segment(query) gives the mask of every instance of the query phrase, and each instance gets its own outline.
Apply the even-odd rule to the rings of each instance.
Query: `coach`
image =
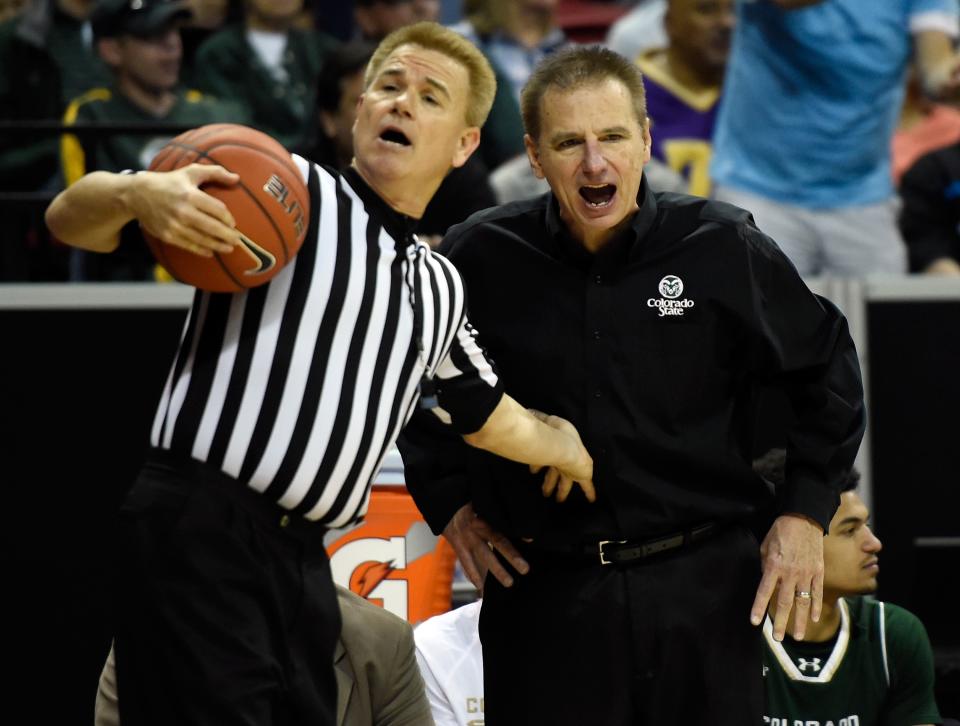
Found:
[[[755,227],[747,211],[692,196],[652,193],[642,176],[651,141],[640,74],[633,64],[604,49],[579,47],[545,59],[524,88],[522,107],[529,161],[552,188],[546,196],[480,212],[448,233],[443,248],[462,275],[489,353],[524,405],[557,412],[574,422],[595,458],[596,505],[577,494],[563,505],[543,497],[527,469],[467,450],[454,441],[441,448],[427,419],[418,415],[401,440],[411,492],[433,528],[446,532],[474,578],[488,567],[480,625],[485,673],[485,715],[489,726],[551,724],[647,725],[760,723],[763,702],[758,624],[775,586],[780,585],[775,630],[782,639],[789,611],[818,616],[822,586],[822,536],[839,501],[835,484],[852,464],[865,422],[858,360],[843,317],[830,303],[811,294],[776,245]],[[755,395],[761,383],[776,386],[789,397],[797,418],[789,434],[787,484],[774,521],[772,496],[751,469]],[[767,511],[761,548],[747,525]],[[492,548],[506,554],[504,563],[493,558]]]
[[[238,295],[197,292],[155,419],[150,458],[123,506],[116,657],[122,723],[126,724],[333,724],[337,704],[332,654],[341,623],[322,539],[327,527],[355,523],[366,511],[370,480],[418,401],[473,443],[532,464],[558,463],[568,474],[559,489],[578,481],[591,492],[592,462],[569,423],[554,418],[539,420],[507,397],[467,318],[462,284],[453,266],[411,235],[411,227],[451,167],[462,165],[475,148],[496,87],[490,67],[475,48],[457,34],[434,24],[417,24],[387,37],[370,61],[355,129],[355,161],[343,175],[297,159],[311,192],[311,219],[306,241],[293,261],[266,285]],[[203,182],[236,183],[237,177],[220,168],[194,165],[168,174],[90,174],[57,197],[46,214],[49,226],[62,241],[97,251],[113,251],[122,227],[134,220],[158,237],[204,254],[230,249],[238,236],[226,207],[198,189]]]

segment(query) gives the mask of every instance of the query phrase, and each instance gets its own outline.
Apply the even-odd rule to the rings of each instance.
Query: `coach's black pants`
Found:
[[[480,622],[484,663],[485,717],[486,726],[756,726],[762,723],[763,694],[760,632],[749,623],[750,609],[760,577],[758,543],[745,528],[726,529],[703,543],[626,566],[608,566],[541,553],[531,547],[522,550],[532,566],[529,575],[516,575],[514,587],[504,588],[491,576],[486,579]]]
[[[155,461],[145,467],[122,508],[116,644],[118,691],[122,726],[147,724],[239,726],[273,724],[335,725],[336,685],[332,658],[340,627],[340,617],[323,540],[324,528],[298,519],[283,519],[283,511],[251,490],[196,465]]]

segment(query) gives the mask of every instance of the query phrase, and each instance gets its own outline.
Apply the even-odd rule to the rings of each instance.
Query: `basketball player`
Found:
[[[154,423],[149,458],[122,507],[116,657],[123,724],[334,724],[337,687],[331,663],[341,620],[322,538],[327,529],[358,521],[366,511],[371,476],[418,404],[472,444],[536,466],[555,465],[545,484],[563,500],[576,480],[592,499],[592,461],[567,421],[527,412],[505,393],[466,316],[462,282],[454,268],[413,236],[410,229],[451,167],[461,166],[475,149],[496,88],[492,71],[480,53],[457,33],[428,22],[398,30],[382,42],[369,64],[354,133],[355,163],[341,174],[295,159],[310,187],[311,215],[306,241],[293,261],[266,285],[235,295],[197,293]],[[231,249],[238,237],[227,208],[198,189],[205,182],[238,183],[236,176],[219,167],[191,166],[171,173],[90,174],[62,192],[46,212],[53,234],[71,245],[107,253],[116,247],[119,231],[133,220],[164,241],[207,255]]]
[[[763,628],[765,641],[763,670],[767,695],[765,723],[773,726],[847,724],[863,726],[935,724],[941,722],[934,698],[934,663],[930,645],[924,626],[913,614],[893,604],[860,597],[876,591],[881,544],[869,525],[869,510],[855,490],[860,476],[855,470],[844,481],[839,508],[832,519],[824,543],[823,609],[819,623],[808,621],[803,642],[787,637],[781,642],[772,638],[772,619],[776,613],[776,600],[772,600]],[[773,450],[755,464],[757,472],[776,486],[783,486],[785,451]]]
[[[416,659],[422,675],[434,722],[438,726],[484,726],[483,660],[481,644],[478,631],[481,601],[474,602],[424,620],[415,628]]]

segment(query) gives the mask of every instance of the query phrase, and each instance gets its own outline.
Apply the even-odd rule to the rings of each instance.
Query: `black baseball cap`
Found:
[[[91,15],[90,20],[93,32],[96,37],[111,37],[123,35],[131,35],[141,37],[149,37],[157,34],[176,21],[189,19],[192,14],[185,0],[98,0]]]

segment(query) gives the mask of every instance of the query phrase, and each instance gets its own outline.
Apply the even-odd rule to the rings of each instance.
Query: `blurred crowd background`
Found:
[[[653,189],[716,196],[748,208],[805,275],[862,276],[877,272],[959,275],[960,119],[955,72],[956,1],[863,3],[859,15],[811,0],[419,0],[1,0],[0,7],[0,211],[5,221],[0,256],[0,281],[166,280],[142,246],[127,245],[122,254],[103,258],[69,250],[46,232],[41,215],[51,196],[89,170],[147,169],[153,154],[177,132],[209,122],[248,123],[274,136],[291,150],[339,168],[350,163],[352,121],[367,59],[378,41],[397,27],[424,19],[452,25],[482,48],[496,70],[499,87],[494,109],[483,130],[481,152],[449,176],[419,225],[419,233],[437,242],[449,226],[490,205],[542,193],[546,184],[533,176],[525,158],[519,102],[522,86],[539,59],[568,43],[603,43],[637,62],[645,74],[654,147],[647,175]]]

